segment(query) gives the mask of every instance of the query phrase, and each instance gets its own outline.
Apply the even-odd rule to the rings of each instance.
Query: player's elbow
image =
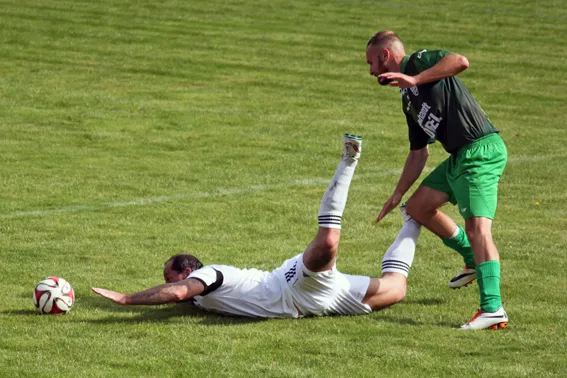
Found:
[[[176,287],[173,294],[174,294],[174,298],[176,302],[181,302],[186,300],[189,299],[188,296],[189,291],[188,291],[186,287],[182,286],[178,286],[180,287]]]
[[[410,160],[414,161],[425,162],[429,157],[429,151],[428,146],[425,146],[424,148],[416,150],[410,150],[409,157]]]
[[[463,71],[469,68],[469,62],[467,58],[461,55],[459,55],[458,62],[460,69],[460,71]]]

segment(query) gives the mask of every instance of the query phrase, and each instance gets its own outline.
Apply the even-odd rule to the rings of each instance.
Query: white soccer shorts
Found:
[[[370,283],[370,277],[344,274],[338,271],[335,266],[330,270],[322,272],[312,272],[303,265],[303,253],[290,260],[296,260],[285,274],[286,279],[290,289],[294,304],[303,316],[314,315],[318,316],[339,315],[351,315],[368,314],[372,311],[369,305],[361,303]]]

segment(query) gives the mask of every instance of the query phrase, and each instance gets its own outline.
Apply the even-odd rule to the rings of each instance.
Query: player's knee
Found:
[[[487,222],[467,222],[465,227],[465,231],[469,240],[487,239],[491,239],[492,237],[490,224],[487,224]]]
[[[319,240],[319,241],[318,245],[321,250],[327,251],[332,253],[336,253],[338,249],[339,239],[333,236],[334,235],[329,235]]]
[[[321,232],[317,235],[316,242],[318,249],[324,251],[333,253],[337,253],[340,237],[340,233],[336,230],[332,229],[328,229],[324,232]]]
[[[387,287],[386,297],[390,303],[388,305],[393,305],[402,301],[406,297],[407,289],[407,282],[406,278],[402,275],[398,273],[390,273],[390,275],[384,280],[383,285]]]
[[[425,211],[424,207],[420,201],[416,200],[412,201],[411,200],[406,203],[406,208],[405,206],[406,211],[411,217],[418,220]]]
[[[378,311],[396,304],[404,300],[407,289],[407,284],[404,277],[398,273],[387,273],[379,279],[371,280],[367,294],[363,303],[367,303],[373,311]]]
[[[405,285],[401,285],[391,290],[393,291],[392,292],[392,298],[393,304],[398,303],[404,300],[406,296],[407,292],[407,286]]]

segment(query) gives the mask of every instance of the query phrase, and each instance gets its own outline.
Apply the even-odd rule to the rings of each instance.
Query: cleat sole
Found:
[[[501,323],[495,324],[489,327],[489,329],[495,330],[502,329],[506,328],[508,323],[509,322],[503,322]]]
[[[456,287],[449,287],[454,290],[456,289],[459,289],[463,287],[467,287],[471,285],[474,281],[472,281],[464,285]]]

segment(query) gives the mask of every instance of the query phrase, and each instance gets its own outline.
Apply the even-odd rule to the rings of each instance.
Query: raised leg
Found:
[[[313,241],[308,246],[303,255],[303,261],[306,268],[314,272],[318,272],[332,269],[335,264],[339,241],[342,216],[347,200],[349,187],[361,152],[362,138],[357,136],[346,134],[343,138],[343,153],[335,174],[323,196],[321,202],[318,216],[319,230]]]

